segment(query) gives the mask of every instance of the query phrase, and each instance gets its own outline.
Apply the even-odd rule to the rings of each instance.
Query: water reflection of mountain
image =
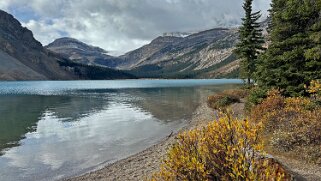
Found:
[[[132,102],[130,103],[136,106],[147,112],[149,112],[155,117],[161,121],[165,121],[163,122],[189,118],[193,113],[201,102],[206,100],[207,96],[216,92],[235,87],[235,85],[218,85],[220,86],[198,87],[158,88],[138,89],[133,89],[123,90],[123,93],[128,94],[128,98],[129,97],[133,98],[129,100]]]
[[[150,89],[139,89],[127,90],[126,93],[129,96],[133,98],[131,104],[145,111],[150,113],[159,120],[164,122],[182,119],[188,117],[196,108],[199,102],[200,96],[194,92],[197,91],[193,88],[160,88],[156,89],[152,88]]]
[[[10,96],[1,96],[0,101],[0,151],[4,149],[19,145],[19,141],[23,138],[26,133],[34,131],[37,129],[37,123],[41,117],[44,112],[49,109],[53,112],[55,117],[62,118],[67,118],[67,120],[77,120],[81,117],[86,115],[93,111],[100,110],[107,104],[107,101],[88,97],[66,96],[41,96],[21,95],[19,96],[15,95]]]
[[[88,95],[86,96],[66,96],[62,99],[60,101],[59,105],[56,105],[50,106],[50,111],[53,112],[54,116],[55,116],[64,120],[61,121],[78,121],[83,117],[85,117],[95,112],[102,111],[100,110],[105,109],[108,107],[109,101],[105,99]]]

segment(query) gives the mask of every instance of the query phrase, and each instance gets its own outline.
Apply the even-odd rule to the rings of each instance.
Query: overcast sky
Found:
[[[156,37],[166,32],[187,31],[196,31],[208,29],[216,27],[230,27],[239,25],[243,15],[242,4],[243,0],[0,0],[0,8],[14,15],[23,25],[33,31],[35,37],[45,46],[57,38],[68,36],[78,39],[86,43],[101,47],[105,49],[119,54],[139,47],[149,42]],[[267,9],[269,8],[270,0],[254,0],[254,9],[262,11],[264,17],[267,16]]]

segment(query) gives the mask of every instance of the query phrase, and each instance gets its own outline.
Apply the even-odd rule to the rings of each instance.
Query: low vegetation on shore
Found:
[[[208,97],[207,101],[207,105],[211,108],[213,109],[220,110],[224,111],[228,106],[234,103],[240,103],[243,98],[247,97],[249,91],[245,89],[234,89],[232,90],[227,90]]]
[[[310,162],[316,164],[321,164],[321,114],[321,81],[312,81],[309,87],[306,87],[306,91],[311,93],[309,97],[284,97],[279,90],[273,89],[259,96],[253,96],[257,99],[249,99],[250,95],[257,93],[256,87],[251,89],[228,90],[209,97],[207,101],[209,106],[216,110],[222,106],[224,113],[220,113],[218,119],[201,128],[185,132],[177,136],[177,141],[169,150],[167,156],[161,166],[160,171],[154,174],[152,180],[244,180],[292,180],[293,176],[282,164],[271,158],[266,156],[266,152],[271,152],[281,154],[290,153],[294,159],[298,159],[304,162]],[[244,116],[248,119],[241,119],[234,117],[230,114],[229,105],[240,102],[241,99],[247,100],[245,104],[255,105],[248,112],[244,111]]]
[[[252,109],[250,117],[255,122],[262,122],[264,126],[263,133],[267,146],[269,146],[277,152],[290,154],[294,157],[303,159],[316,164],[321,164],[321,114],[320,95],[312,95],[312,97],[285,97],[281,95],[279,91],[273,90],[268,92],[268,97],[262,101],[263,102]],[[320,87],[318,91],[321,91]],[[319,87],[321,84],[318,84]]]
[[[259,180],[293,180],[294,175],[274,159],[265,157],[265,152],[283,154],[290,159],[297,159],[303,163],[308,162],[321,166],[321,62],[321,25],[320,20],[321,0],[272,0],[270,14],[267,43],[264,43],[258,20],[261,12],[252,12],[252,0],[244,0],[245,17],[239,31],[239,42],[235,51],[241,61],[240,68],[241,72],[240,77],[246,81],[245,89],[241,90],[227,91],[209,97],[207,101],[208,106],[216,110],[220,110],[225,113],[203,128],[189,131],[179,135],[175,144],[169,150],[159,172],[155,173],[152,180]],[[245,102],[244,119],[239,119],[229,112],[228,105]]]

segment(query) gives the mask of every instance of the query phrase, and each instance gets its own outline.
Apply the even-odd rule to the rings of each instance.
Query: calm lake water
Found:
[[[184,126],[201,101],[210,94],[238,86],[241,80],[120,80],[116,81],[58,81],[0,82],[0,181],[35,180],[55,180],[79,174],[118,160],[139,152],[156,143],[166,136]]]

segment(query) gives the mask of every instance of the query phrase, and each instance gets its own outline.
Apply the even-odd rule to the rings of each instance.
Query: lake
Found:
[[[0,82],[0,175],[1,181],[25,180],[55,180],[80,174],[111,163],[139,152],[155,144],[165,137],[183,127],[201,102],[205,100],[208,95],[238,86],[243,81],[234,79],[211,80],[121,80],[99,81],[32,81]]]

